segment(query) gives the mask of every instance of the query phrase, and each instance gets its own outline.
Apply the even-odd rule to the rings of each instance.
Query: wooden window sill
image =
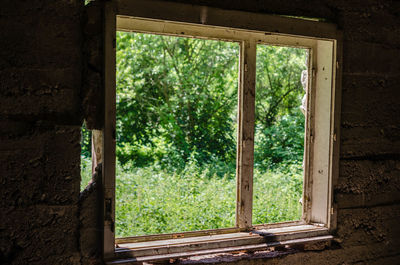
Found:
[[[184,238],[180,238],[145,242],[125,243],[119,244],[115,251],[115,258],[105,263],[108,264],[135,264],[145,262],[157,262],[165,260],[184,258],[195,256],[237,252],[240,251],[256,251],[263,250],[275,247],[281,247],[296,245],[296,246],[331,241],[333,238],[329,233],[327,228],[316,225],[296,225],[284,227],[263,229],[259,227],[251,232],[238,232],[234,233]]]

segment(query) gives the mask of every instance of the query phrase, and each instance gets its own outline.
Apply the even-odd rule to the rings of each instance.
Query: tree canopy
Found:
[[[117,158],[116,169],[116,235],[123,236],[188,231],[229,227],[234,226],[236,187],[235,175],[237,126],[239,44],[234,42],[174,37],[148,34],[117,32],[116,77],[117,90],[116,149]],[[304,93],[300,80],[301,73],[306,67],[307,49],[261,45],[257,45],[256,85],[256,102],[253,213],[253,223],[263,223],[298,220],[301,216],[301,206],[298,201],[302,194],[302,184],[301,163],[303,155],[304,119],[300,107]],[[86,176],[91,177],[90,164],[90,132],[83,127],[82,148],[82,168]]]
[[[117,131],[118,155],[122,162],[134,159],[139,165],[155,160],[176,166],[180,163],[186,163],[191,156],[200,163],[208,162],[215,157],[224,161],[230,161],[235,158],[235,130],[237,91],[237,74],[239,47],[237,43],[186,38],[182,38],[144,34],[135,34],[119,33],[117,51]]]
[[[223,41],[175,37],[148,34],[117,32],[117,81],[117,158],[123,164],[130,162],[136,166],[144,166],[155,163],[165,168],[182,169],[189,160],[194,160],[198,165],[220,162],[234,168],[236,152],[238,69],[240,48],[238,43]],[[306,67],[307,50],[298,48],[257,45],[255,146],[255,166],[269,168],[286,161],[301,161],[303,152],[304,118],[299,108],[304,92],[300,80],[301,73]],[[87,154],[90,150],[88,137],[84,136],[83,154]]]

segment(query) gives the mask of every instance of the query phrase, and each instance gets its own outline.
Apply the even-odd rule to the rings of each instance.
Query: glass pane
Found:
[[[299,220],[302,213],[303,171],[304,135],[305,118],[301,108],[305,102],[305,88],[302,84],[302,75],[306,75],[308,50],[298,48],[258,45],[256,62],[256,109],[255,132],[254,174],[253,213],[253,224],[260,224]]]
[[[239,44],[221,41],[164,36],[150,34],[117,32],[117,126],[116,227],[116,237],[189,231],[230,227],[234,227],[236,188],[235,172],[236,160],[236,140],[237,98]]]

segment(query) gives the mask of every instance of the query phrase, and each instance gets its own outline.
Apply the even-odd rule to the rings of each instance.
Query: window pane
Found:
[[[116,229],[116,237],[221,228],[234,226],[236,189],[235,184],[237,95],[239,44],[229,42],[165,36],[148,34],[117,32],[117,124]]]
[[[301,82],[302,72],[307,69],[306,59],[308,55],[308,50],[304,49],[262,45],[257,45],[256,80],[256,109],[255,132],[253,213],[253,224],[259,224],[299,220],[302,213],[302,206],[301,202],[303,187],[303,169],[302,165],[304,149],[304,131],[305,118],[302,112],[302,100],[306,92]]]

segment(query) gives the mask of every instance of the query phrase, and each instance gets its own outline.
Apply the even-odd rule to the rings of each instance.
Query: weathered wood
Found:
[[[215,229],[195,231],[191,231],[179,233],[158,234],[150,235],[138,236],[118,238],[115,239],[116,244],[134,243],[145,242],[158,241],[163,240],[183,238],[196,238],[206,236],[220,235],[227,234],[231,234],[245,231],[245,229],[235,228],[223,228],[219,229]],[[288,221],[290,222],[285,222],[266,224],[253,226],[253,230],[260,230],[281,228],[290,227],[295,228],[307,224],[302,221]]]
[[[102,152],[103,146],[103,138],[102,131],[100,130],[92,130],[92,155],[92,173],[94,173],[97,166],[101,163],[102,163],[103,159],[102,155],[103,151]]]
[[[252,227],[252,213],[253,191],[253,176],[254,154],[255,98],[255,85],[256,63],[256,44],[254,40],[244,41],[241,46],[240,61],[240,78],[238,95],[239,95],[238,135],[237,176],[237,191],[236,214],[236,226],[246,229]]]
[[[265,229],[254,230],[250,232],[243,232],[227,234],[206,236],[187,238],[182,238],[144,242],[125,243],[119,244],[116,250],[116,257],[121,258],[136,257],[154,255],[167,254],[197,250],[201,250],[239,246],[269,242],[291,240],[301,238],[320,236],[328,234],[328,229],[319,225],[297,225],[288,227]]]
[[[103,238],[103,254],[105,258],[113,257],[115,249],[115,158],[115,146],[116,140],[115,138],[116,118],[116,48],[115,44],[116,38],[116,16],[114,3],[110,2],[105,2],[105,9],[104,39],[105,55],[104,60],[105,68],[104,78],[105,90],[105,105],[103,137],[103,154],[102,156],[104,160],[103,167],[103,210],[104,229]]]
[[[327,224],[330,207],[331,203],[330,199],[332,160],[331,162],[333,137],[332,130],[333,115],[332,110],[332,93],[334,90],[332,86],[334,75],[335,60],[333,56],[334,44],[330,41],[320,41],[315,49],[313,59],[315,82],[312,91],[312,105],[313,103],[311,128],[312,134],[312,146],[311,150],[312,154],[311,167],[309,172],[312,183],[311,200],[311,221]]]
[[[340,134],[341,123],[341,110],[342,88],[341,90],[342,82],[342,65],[343,47],[342,32],[338,31],[336,40],[333,43],[333,64],[334,62],[333,70],[332,91],[331,126],[331,154],[330,152],[331,171],[330,184],[328,198],[329,206],[329,210],[327,227],[332,231],[336,231],[337,225],[337,204],[334,199],[333,187],[337,186],[339,175],[340,146],[341,132]]]
[[[332,240],[334,236],[328,235],[324,235],[322,236],[318,236],[303,238],[283,240],[284,241],[276,241],[253,244],[249,244],[244,246],[222,247],[214,249],[201,250],[193,251],[188,251],[176,253],[154,255],[137,257],[125,258],[108,262],[106,264],[112,265],[113,264],[137,264],[137,262],[155,261],[159,261],[173,259],[182,258],[191,256],[202,255],[207,255],[221,253],[225,253],[243,251],[250,251],[263,250],[267,249],[271,247],[284,246],[297,246],[307,244],[322,242],[328,242]]]
[[[277,45],[282,45],[305,48],[307,47],[316,46],[317,40],[313,38],[307,38],[290,35],[281,34],[274,32],[264,32],[250,31],[229,27],[213,27],[202,25],[198,25],[186,23],[180,23],[168,21],[159,21],[133,17],[121,16],[117,16],[117,30],[120,31],[129,32],[152,33],[162,35],[167,35],[185,37],[193,37],[207,39],[212,39],[232,41],[239,41],[237,42],[253,39],[258,43]]]
[[[336,25],[328,23],[298,19],[274,15],[260,14],[241,11],[227,10],[209,7],[178,3],[167,3],[163,1],[137,0],[119,0],[117,2],[119,15],[147,18],[156,20],[171,21],[204,25],[235,28],[246,30],[265,32],[275,32],[281,34],[286,34],[304,36],[315,38],[336,38]]]
[[[232,233],[241,232],[242,229],[238,228],[223,228],[219,229],[215,229],[195,231],[191,231],[179,233],[158,234],[152,235],[137,236],[131,237],[116,238],[116,243],[119,244],[123,243],[146,242],[150,241],[163,240],[181,238],[186,238],[204,236],[208,236],[222,234],[228,234]]]
[[[304,145],[303,162],[303,183],[302,206],[302,220],[308,223],[311,219],[311,208],[312,186],[311,168],[312,152],[311,150],[313,133],[312,128],[312,123],[314,110],[313,105],[313,92],[315,84],[314,79],[314,64],[315,45],[309,49],[309,54],[307,67],[308,73],[308,83],[306,93],[305,125]]]
[[[270,229],[276,228],[291,227],[295,227],[301,225],[306,225],[307,223],[302,220],[297,220],[299,221],[291,221],[275,223],[253,225],[253,229],[255,230]]]

